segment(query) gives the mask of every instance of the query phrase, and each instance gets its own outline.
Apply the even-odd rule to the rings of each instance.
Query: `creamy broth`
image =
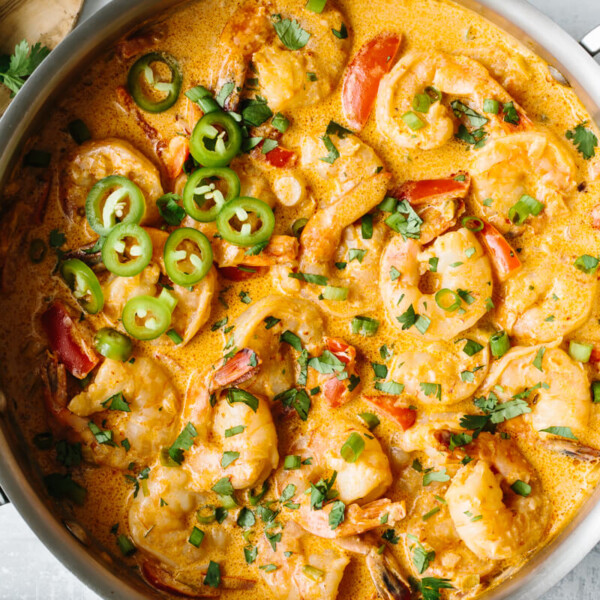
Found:
[[[156,24],[157,38],[127,59],[113,49],[89,65],[48,116],[31,147],[51,153],[50,168],[20,167],[6,187],[3,195],[18,203],[3,221],[3,293],[0,298],[0,369],[2,384],[27,441],[52,427],[56,441],[68,434],[56,426],[45,410],[40,372],[47,359],[48,342],[39,318],[53,299],[60,299],[94,331],[107,325],[104,314],[84,314],[55,269],[57,255],[51,246],[43,260],[35,265],[29,258],[30,241],[40,239],[47,243],[53,230],[67,236],[61,250],[76,249],[90,241],[80,218],[69,219],[64,210],[64,190],[60,183],[70,159],[80,151],[66,129],[69,123],[80,118],[89,128],[93,141],[120,137],[162,169],[156,147],[132,114],[119,104],[115,88],[126,84],[128,70],[136,58],[152,50],[168,52],[178,60],[184,77],[178,103],[160,115],[140,111],[144,119],[167,141],[181,133],[185,115],[185,91],[200,84],[212,90],[214,70],[221,58],[217,50],[222,29],[240,5],[235,1],[209,0],[186,3]],[[591,119],[573,91],[553,80],[544,61],[480,16],[446,0],[337,1],[348,29],[348,61],[376,34],[385,31],[403,35],[397,61],[412,52],[436,50],[478,59],[522,108],[535,127],[556,135],[576,165],[575,185],[563,195],[568,213],[507,237],[524,266],[544,271],[545,257],[538,254],[540,247],[572,264],[579,255],[596,255],[597,235],[589,217],[600,198],[600,158],[585,159],[565,137],[565,132]],[[435,481],[426,487],[415,464],[438,473],[443,467],[424,451],[407,453],[399,449],[403,428],[364,397],[378,395],[372,363],[391,365],[394,357],[384,360],[380,349],[385,345],[395,354],[422,351],[428,346],[420,337],[401,332],[387,315],[378,293],[375,301],[359,314],[379,320],[378,332],[372,338],[351,332],[351,316],[322,311],[327,337],[341,339],[355,347],[362,390],[343,406],[334,408],[319,394],[315,395],[306,422],[272,402],[280,461],[294,452],[294,443],[310,430],[328,431],[331,423],[343,418],[360,426],[359,412],[376,413],[381,422],[372,432],[390,458],[393,483],[382,497],[405,502],[408,517],[373,529],[377,543],[396,558],[404,577],[428,577],[433,571],[418,572],[413,560],[414,544],[406,536],[425,509],[439,508],[423,524],[447,514],[446,503],[431,500],[432,495],[443,497],[450,484]],[[497,428],[507,433],[537,474],[549,503],[550,517],[541,542],[509,559],[490,560],[480,578],[451,579],[455,590],[442,591],[442,597],[473,597],[504,579],[565,527],[598,483],[597,464],[552,451],[532,437],[510,429],[509,421]],[[229,281],[219,273],[208,320],[185,347],[179,347],[164,335],[154,342],[134,341],[134,357],[154,359],[166,373],[183,406],[191,375],[208,373],[220,360],[229,337],[222,330],[234,324],[243,312],[267,295],[280,292],[266,268],[244,281]],[[136,478],[143,469],[160,463],[155,459],[133,465],[131,470],[84,463],[70,469],[73,479],[88,490],[84,505],[69,504],[76,519],[119,561],[123,560],[112,527],[118,523],[118,534],[130,536],[129,511]],[[219,563],[223,575],[255,580],[256,586],[242,590],[222,589],[223,598],[255,598],[278,597],[266,584],[268,559],[259,556],[251,565],[246,564],[243,548],[256,546],[264,535],[264,524],[257,516],[256,525],[246,530],[237,525],[238,506],[222,524],[199,525],[192,509],[184,526],[188,536],[194,528],[220,530],[227,542],[183,569],[164,560],[163,566],[176,581],[192,588],[202,583],[209,560]],[[373,149],[392,178],[387,186],[391,191],[406,181],[448,177],[472,169],[475,153],[484,151],[454,138],[434,149],[408,149],[398,146],[379,130],[374,110],[358,138]],[[279,143],[302,156],[296,168],[317,205],[329,202],[335,181],[322,178],[304,159],[306,137],[320,140],[330,121],[348,124],[341,106],[341,78],[324,100],[312,105],[281,109],[291,123]],[[375,590],[363,555],[338,548],[333,541],[308,534],[303,537],[306,558],[331,549],[348,559],[337,598],[374,598]],[[589,275],[593,305],[581,326],[563,335],[523,344],[568,350],[570,340],[597,345],[600,341],[599,314],[594,274]],[[275,234],[287,235],[297,218],[310,217],[315,205],[286,206],[277,202]],[[450,353],[455,340],[472,337],[475,328],[486,337],[507,325],[498,321],[497,309],[488,311],[474,327],[443,342]],[[267,186],[275,185],[282,172],[255,155],[235,159],[233,169],[252,163]],[[590,394],[590,425],[577,435],[581,444],[600,449],[599,414]],[[40,450],[32,443],[32,454],[44,473],[67,472],[56,460],[56,449]],[[480,389],[458,403],[440,406],[442,412],[484,414],[473,407],[473,398],[483,396]],[[403,407],[416,406],[418,418],[437,411],[435,403],[400,394]],[[279,0],[277,12],[303,15],[303,25],[310,30],[303,2]],[[430,562],[437,578],[444,576],[435,539],[423,536],[418,541],[439,556]],[[486,215],[471,193],[465,198],[465,215]],[[594,354],[591,361],[578,368],[592,382],[599,376]],[[50,188],[41,220],[32,218],[46,183]],[[493,302],[500,307],[507,284],[494,282]],[[208,489],[198,490],[205,504],[220,504],[216,495]],[[157,560],[141,548],[126,561]],[[294,510],[283,509],[277,520],[283,524],[294,519]],[[273,473],[265,500],[277,500]],[[178,188],[161,172],[165,194]],[[238,502],[247,506],[248,491],[236,491]],[[366,285],[379,286],[379,273],[374,270]],[[136,480],[141,498],[147,491],[143,479]],[[392,528],[399,541],[380,537]],[[69,398],[82,391],[72,380]],[[461,464],[448,464],[448,473],[455,473]],[[182,416],[173,438],[186,424]],[[319,305],[315,289],[307,295]],[[225,326],[211,326],[228,317]],[[323,44],[324,61],[330,46]],[[386,240],[396,233],[387,228]],[[374,210],[376,224],[382,212]]]

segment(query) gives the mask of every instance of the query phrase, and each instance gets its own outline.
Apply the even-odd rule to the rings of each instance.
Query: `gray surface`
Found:
[[[0,600],[98,600],[98,596],[89,590],[56,560],[36,538],[12,506],[0,507]],[[600,24],[600,0],[529,0],[535,5],[555,20],[574,36],[579,38],[595,25]],[[600,584],[600,544],[584,561],[551,591],[544,596],[543,600],[596,600],[599,596],[598,588]]]

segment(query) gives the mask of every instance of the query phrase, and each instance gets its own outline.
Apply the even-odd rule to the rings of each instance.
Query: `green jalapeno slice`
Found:
[[[171,321],[171,311],[166,303],[155,297],[146,295],[141,295],[133,298],[128,301],[125,306],[122,313],[122,323],[128,333],[134,338],[140,340],[150,340],[158,338],[161,335],[169,328]]]
[[[222,237],[227,241],[238,246],[248,247],[267,242],[273,233],[275,222],[275,218],[272,210],[269,205],[259,199],[248,197],[240,197],[225,204],[219,213],[216,220],[217,227]]]
[[[70,259],[63,262],[60,267],[61,275],[77,300],[84,310],[90,314],[95,314],[102,310],[104,303],[104,298],[101,286],[95,273],[82,261],[78,259]]]
[[[197,162],[205,167],[226,167],[240,151],[242,142],[242,133],[240,127],[233,117],[222,111],[216,111],[204,115],[195,126],[190,139],[190,151],[193,157]]]
[[[150,236],[141,226],[131,223],[120,223],[113,228],[106,239],[102,248],[102,259],[106,267],[111,273],[123,277],[131,277],[140,273],[149,263],[152,257],[153,248]]]
[[[136,184],[123,176],[111,175],[100,180],[93,186],[87,196],[85,209],[87,219],[92,229],[101,236],[107,236],[113,227],[120,222],[138,224],[144,216],[146,207],[144,195]]]
[[[215,221],[217,215],[225,203],[238,197],[240,192],[240,181],[235,171],[226,167],[217,167],[213,168],[201,168],[192,173],[188,179],[183,192],[183,206],[187,214],[197,221],[202,222],[208,222]]]
[[[141,57],[133,64],[128,75],[128,89],[136,104],[145,111],[153,113],[160,113],[166,111],[176,102],[181,90],[182,80],[182,72],[176,59],[171,55],[165,52],[152,52]],[[153,63],[162,63],[168,67],[171,77],[170,81],[160,81],[152,67]],[[161,98],[157,99],[160,94]]]
[[[164,261],[167,274],[174,283],[186,287],[193,286],[202,280],[211,268],[213,260],[212,248],[208,239],[204,234],[194,228],[180,228],[171,233],[164,247]]]
[[[130,357],[133,349],[133,344],[131,339],[127,336],[114,329],[106,327],[99,330],[95,335],[94,342],[96,350],[102,355],[110,359],[123,362],[127,361]]]

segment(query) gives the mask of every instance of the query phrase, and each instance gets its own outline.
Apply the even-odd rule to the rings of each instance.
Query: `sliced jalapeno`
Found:
[[[74,296],[85,311],[91,314],[95,314],[102,310],[104,302],[104,298],[102,290],[96,274],[82,261],[78,259],[70,259],[63,262],[60,267],[61,274],[66,283],[71,290]]]
[[[156,113],[164,112],[175,103],[180,93],[182,81],[182,72],[176,59],[171,55],[165,52],[152,52],[141,57],[133,64],[128,75],[128,90],[138,106],[147,112]],[[152,63],[161,63],[167,66],[171,75],[171,80],[167,82],[158,80],[152,67]],[[167,94],[159,100],[155,96]]]
[[[213,168],[201,168],[195,171],[188,179],[183,192],[183,206],[188,215],[197,221],[202,222],[214,221],[225,203],[239,196],[240,192],[240,180],[234,170],[224,167],[217,167]]]
[[[101,236],[107,236],[111,229],[119,222],[138,224],[145,215],[145,198],[139,187],[133,182],[123,176],[113,175],[102,179],[93,186],[87,196],[85,209],[87,219],[92,229]]]
[[[109,359],[116,360],[123,362],[127,361],[130,357],[133,349],[133,344],[130,338],[114,329],[106,327],[99,330],[95,335],[94,342],[96,350],[102,355]]]
[[[203,279],[211,268],[213,260],[212,248],[208,239],[202,232],[192,228],[180,228],[171,233],[164,247],[164,261],[167,274],[174,283],[186,287],[193,286]]]
[[[238,123],[228,114],[222,111],[216,111],[204,115],[195,126],[190,139],[190,151],[193,157],[197,162],[206,167],[226,167],[240,151],[242,141],[242,134]]]
[[[131,277],[140,273],[149,263],[152,257],[153,248],[150,236],[141,226],[131,223],[121,223],[112,229],[105,241],[101,251],[104,264],[111,273],[123,277]]]
[[[216,221],[219,232],[224,239],[233,244],[240,246],[253,246],[268,241],[274,229],[275,219],[273,212],[269,205],[258,199],[247,197],[240,197],[225,204],[218,215]]]
[[[165,332],[169,328],[171,320],[171,312],[166,304],[157,298],[146,295],[142,295],[133,298],[128,301],[123,309],[122,318],[122,323],[126,330],[133,338],[141,340],[151,340],[157,338]]]

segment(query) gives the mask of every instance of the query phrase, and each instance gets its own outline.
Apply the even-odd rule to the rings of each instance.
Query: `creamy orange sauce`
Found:
[[[84,240],[79,221],[68,220],[61,208],[59,180],[67,158],[78,151],[65,126],[74,119],[84,120],[94,141],[114,136],[128,141],[158,165],[153,146],[134,119],[117,104],[115,86],[125,85],[128,70],[135,58],[119,60],[112,49],[92,63],[59,101],[32,146],[52,153],[50,194],[42,223],[28,219],[43,170],[23,166],[3,192],[17,201],[18,229],[11,233],[9,213],[4,223],[10,243],[3,271],[3,293],[0,298],[0,373],[3,387],[26,440],[49,429],[39,372],[46,358],[47,341],[39,320],[51,299],[60,298],[73,308],[78,305],[54,270],[57,256],[51,247],[42,263],[32,264],[27,256],[30,240],[47,240],[53,229],[66,233],[66,248],[78,248]],[[564,138],[565,131],[591,119],[572,90],[552,80],[546,64],[517,41],[476,14],[446,0],[370,0],[338,0],[350,33],[350,56],[381,30],[403,34],[400,57],[412,51],[434,49],[476,58],[501,80],[506,77],[508,90],[533,122],[562,138],[576,163],[578,188],[566,197],[569,215],[544,224],[544,241],[552,252],[574,258],[584,254],[596,254],[597,234],[590,224],[590,212],[600,199],[598,156],[587,162]],[[406,501],[409,518],[421,510],[416,501],[425,493],[443,496],[449,484],[434,483],[423,489],[422,476],[409,466],[416,457],[426,468],[435,466],[422,451],[397,459],[400,428],[361,397],[375,393],[372,363],[383,363],[379,348],[386,344],[395,354],[425,347],[416,337],[401,334],[388,321],[380,304],[363,313],[381,321],[376,337],[352,334],[348,319],[325,314],[327,336],[343,339],[357,348],[362,393],[346,405],[333,410],[323,399],[314,400],[307,423],[273,410],[281,460],[290,452],[293,442],[310,428],[326,429],[331,420],[343,416],[357,423],[359,412],[377,412],[382,422],[373,433],[391,459],[394,482],[384,497]],[[166,141],[177,135],[184,110],[184,91],[196,85],[210,86],[219,57],[214,53],[220,33],[239,2],[220,0],[187,3],[160,20],[161,35],[151,48],[171,53],[179,61],[183,74],[182,94],[173,108],[159,115],[143,114]],[[210,325],[226,317],[230,326],[248,306],[240,300],[240,292],[248,293],[253,303],[276,291],[269,273],[238,283],[219,278],[208,322],[183,350],[164,336],[152,343],[136,342],[134,356],[158,357],[183,402],[191,373],[207,371],[220,360],[227,338],[220,329],[212,332]],[[74,479],[88,490],[85,505],[66,508],[91,536],[117,562],[123,561],[110,528],[119,523],[119,533],[128,534],[128,508],[133,490],[123,471],[85,463],[71,470]],[[537,472],[552,509],[550,523],[542,544],[550,542],[571,519],[598,483],[597,465],[552,452],[531,440],[517,436],[516,443]],[[403,150],[381,135],[373,114],[359,138],[374,149],[392,176],[391,189],[405,181],[444,177],[470,167],[474,150],[455,139],[434,150]],[[209,558],[220,563],[223,574],[250,578],[258,582],[250,591],[222,590],[223,598],[271,598],[258,567],[264,563],[245,564],[243,547],[256,544],[263,532],[260,521],[246,540],[235,522],[236,509],[229,518],[220,527],[227,535],[227,545],[204,559],[196,573],[188,568],[181,578],[189,586],[200,581]],[[281,140],[285,147],[300,152],[305,136],[322,137],[330,120],[345,123],[340,100],[341,81],[330,96],[313,106],[283,110],[292,124]],[[371,599],[375,591],[362,556],[351,554],[337,598]],[[442,592],[450,597],[471,597],[496,584],[531,556],[532,551],[509,561],[497,561],[478,585],[454,582],[457,592]],[[583,326],[556,343],[566,350],[571,339],[598,344],[600,340],[600,308],[595,294],[593,310]],[[402,540],[398,545],[386,544],[406,575],[416,575],[410,550],[404,540],[407,518],[393,527]],[[524,264],[540,242],[540,235],[530,229],[511,241]],[[292,207],[277,205],[275,234],[286,234],[296,218],[307,215]],[[585,445],[600,449],[600,412],[592,405],[589,427],[579,439]],[[55,460],[55,451],[40,451],[31,443],[32,457],[44,473],[65,472]],[[307,185],[317,202],[327,201],[332,184],[306,170]],[[307,535],[307,546],[317,552],[333,545],[330,541]],[[471,397],[442,411],[474,412]],[[106,325],[102,315],[85,315],[85,321],[94,330]],[[494,310],[477,323],[485,332],[493,332]],[[278,1],[281,12],[298,9],[304,2]],[[405,404],[417,404],[419,415],[436,409],[407,398]],[[597,367],[591,363],[584,365],[590,382],[598,377]],[[263,168],[264,176],[273,183],[279,174],[276,168]],[[466,214],[480,214],[472,199],[466,197]],[[203,490],[209,502],[218,503],[213,493]],[[294,517],[289,510],[278,518],[283,522]],[[246,502],[246,492],[237,492],[239,503]],[[189,531],[196,523],[193,511],[189,516]],[[142,552],[126,560],[133,567]],[[169,181],[163,178],[164,192],[171,191]],[[383,526],[374,530],[378,538],[388,527]],[[378,285],[378,273],[373,273],[372,286]],[[134,474],[149,465],[136,464]],[[278,498],[272,489],[266,499]]]

